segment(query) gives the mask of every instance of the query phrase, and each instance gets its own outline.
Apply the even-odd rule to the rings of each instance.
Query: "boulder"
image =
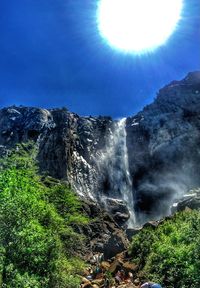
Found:
[[[114,259],[114,260],[111,264],[108,270],[110,273],[114,274],[119,270],[121,269],[121,264],[122,264],[120,260],[118,259]]]
[[[126,204],[123,200],[120,199],[108,198],[106,200],[106,206],[116,222],[121,226],[125,224],[128,220],[130,218],[130,214]]]
[[[120,229],[117,231],[113,232],[110,236],[108,240],[104,245],[104,255],[105,259],[107,259],[111,258],[118,253],[119,253],[127,249],[127,243],[128,245],[127,239],[124,235],[126,234],[121,230]]]
[[[81,283],[81,288],[90,288],[91,287],[91,283],[87,278],[83,277],[82,277],[81,281],[82,285]]]
[[[101,268],[104,270],[108,270],[110,268],[111,264],[110,263],[106,261],[102,261],[101,264]]]
[[[141,231],[142,227],[138,227],[134,228],[130,228],[126,229],[126,234],[129,241],[132,241],[132,238],[136,235]]]
[[[102,286],[103,285],[105,280],[103,279],[105,278],[100,278],[102,279],[96,279],[92,281],[91,280],[91,284],[99,286]]]
[[[190,191],[194,193],[189,193],[189,194],[184,196],[183,198],[179,200],[180,201],[173,204],[171,208],[172,213],[185,210],[186,208],[193,209],[200,209],[200,193],[199,189],[197,190]]]
[[[122,268],[126,271],[129,272],[133,272],[138,270],[138,266],[136,264],[126,261],[128,262],[123,262],[122,264]]]

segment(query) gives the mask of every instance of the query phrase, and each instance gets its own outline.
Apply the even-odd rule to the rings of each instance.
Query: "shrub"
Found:
[[[183,211],[185,212],[178,213],[171,219],[166,220],[155,229],[149,227],[143,230],[137,235],[133,239],[130,250],[133,260],[138,263],[140,269],[140,273],[146,280],[157,281],[161,283],[166,287],[171,288],[175,287],[188,288],[197,288],[200,283],[200,276],[199,272],[200,266],[200,215],[198,211]]]

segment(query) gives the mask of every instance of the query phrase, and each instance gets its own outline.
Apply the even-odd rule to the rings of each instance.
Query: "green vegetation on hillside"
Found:
[[[37,174],[37,169],[33,155],[33,151],[28,145],[18,146],[18,149],[9,156],[1,160],[0,167],[0,287],[20,287],[27,288],[31,287],[38,288],[53,287],[51,288],[79,287],[79,277],[75,275],[80,273],[84,267],[84,263],[74,256],[74,251],[82,244],[82,240],[78,234],[73,231],[72,224],[75,223],[81,225],[88,222],[87,217],[81,216],[80,209],[80,204],[77,198],[71,190],[66,185],[51,181],[51,185],[45,185]]]
[[[134,261],[138,263],[140,272],[140,277],[149,280],[156,281],[164,285],[164,287],[171,288],[197,288],[200,284],[200,211],[183,211],[185,212],[178,213],[171,219],[166,220],[156,228],[148,227],[144,229],[137,235],[133,239],[131,247],[131,254]]]

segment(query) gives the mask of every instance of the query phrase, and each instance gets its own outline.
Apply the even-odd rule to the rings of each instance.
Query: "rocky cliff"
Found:
[[[127,119],[127,133],[128,137],[127,142],[129,156],[130,172],[132,176],[133,187],[135,198],[135,207],[142,221],[149,218],[149,215],[162,216],[168,214],[171,204],[193,187],[198,187],[200,183],[200,72],[189,73],[182,81],[174,81],[160,90],[154,102],[135,116]]]
[[[162,216],[168,214],[170,205],[188,190],[200,185],[200,101],[200,72],[188,73],[186,78],[181,81],[175,81],[160,90],[154,102],[136,115],[127,119],[123,127],[109,117],[81,117],[64,109],[44,109],[25,107],[14,107],[0,109],[0,154],[5,153],[17,143],[32,140],[38,145],[38,158],[41,171],[59,179],[66,179],[82,197],[96,199],[97,203],[104,202],[104,196],[111,198],[120,198],[123,203],[133,198],[132,209],[136,211],[137,220],[142,222],[149,218]],[[113,209],[113,214],[120,223],[124,223],[129,216],[122,203],[118,201]],[[131,198],[124,197],[124,192],[132,194]]]
[[[76,114],[70,112],[66,109],[53,109],[49,110],[29,107],[16,107],[5,108],[0,110],[0,142],[2,154],[5,149],[14,147],[16,143],[25,142],[32,140],[39,146],[38,158],[41,172],[45,172],[49,175],[59,179],[66,179],[81,195],[93,197],[96,190],[97,182],[97,169],[94,168],[97,166],[97,156],[98,152],[105,147],[107,137],[111,130],[112,126],[112,120],[108,117],[80,117]]]

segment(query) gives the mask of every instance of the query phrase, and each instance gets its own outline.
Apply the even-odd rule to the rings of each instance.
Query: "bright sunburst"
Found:
[[[120,50],[127,52],[139,54],[151,51],[164,44],[174,31],[181,16],[183,0],[100,0],[98,7],[98,26],[100,33],[104,39],[106,39],[109,45]]]

